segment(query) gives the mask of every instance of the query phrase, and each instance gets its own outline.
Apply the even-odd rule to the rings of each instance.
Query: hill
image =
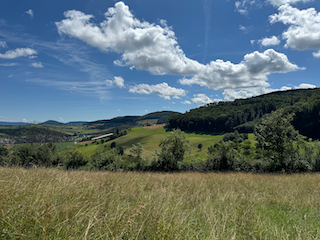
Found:
[[[182,113],[170,111],[162,111],[160,112],[156,112],[148,114],[145,115],[139,118],[139,121],[144,120],[153,119],[157,119],[157,124],[161,124],[166,123],[167,119],[173,115],[180,114]]]
[[[69,122],[64,125],[83,125],[89,123],[86,121],[71,121],[73,122]]]
[[[130,154],[129,150],[133,144],[141,143],[143,146],[143,154],[146,156],[151,157],[154,153],[156,149],[160,150],[159,145],[160,141],[167,136],[171,134],[162,127],[154,129],[151,129],[140,127],[137,128],[133,128],[125,135],[113,140],[106,143],[103,145],[110,145],[114,141],[117,146],[122,146],[125,150],[125,154]],[[203,144],[203,149],[206,149],[211,146],[220,141],[224,137],[221,135],[216,136],[203,134],[185,133],[188,139],[192,145],[192,151],[186,156],[186,160],[191,160],[192,155],[195,157],[199,155],[199,157],[204,158],[205,153],[201,151],[197,148],[198,144]],[[80,151],[85,154],[86,157],[90,157],[94,152],[102,144],[89,144],[88,146],[84,146],[78,149]]]
[[[36,125],[33,125],[29,126],[18,126],[4,127],[0,128],[0,135],[3,135],[11,138],[13,143],[15,144],[28,143],[34,143],[55,142],[70,141],[71,139],[63,133],[48,128],[43,126]]]
[[[41,125],[54,125],[55,126],[59,125],[63,125],[65,124],[57,121],[52,120],[48,120],[48,121],[41,123],[38,124]]]
[[[169,111],[163,111],[161,112],[156,112],[148,114],[141,116],[121,116],[114,118],[106,120],[99,120],[87,123],[86,125],[87,125],[92,128],[96,128],[102,130],[104,129],[110,131],[114,131],[117,129],[122,130],[130,128],[137,127],[150,124],[158,124],[165,123],[169,117],[181,113]]]
[[[320,88],[315,89],[304,89],[284,91],[275,92],[259,96],[246,99],[238,99],[232,102],[225,102],[213,103],[191,110],[184,114],[171,116],[168,120],[168,127],[173,128],[179,128],[184,131],[203,132],[214,133],[219,134],[233,131],[236,129],[242,132],[253,132],[254,126],[264,115],[278,109],[283,108],[285,114],[295,114],[293,124],[304,136],[315,138],[320,138],[320,132],[313,130],[319,129],[320,95]]]

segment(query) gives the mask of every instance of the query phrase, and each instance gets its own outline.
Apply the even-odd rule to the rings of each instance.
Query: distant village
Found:
[[[62,137],[56,138],[58,137],[52,137],[45,135],[46,136],[40,135],[39,134],[36,138],[36,141],[33,142],[37,142],[39,143],[52,142],[71,142],[76,140],[77,138],[77,142],[79,142],[90,139],[90,137],[91,136],[82,134],[80,135],[65,135]],[[0,139],[0,145],[5,146],[9,146],[15,144],[20,144],[27,143],[31,142],[25,137],[7,137],[9,138]]]

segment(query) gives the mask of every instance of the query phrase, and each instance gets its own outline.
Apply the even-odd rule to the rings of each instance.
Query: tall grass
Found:
[[[0,239],[320,239],[320,174],[284,175],[261,175],[238,173],[212,173],[208,174],[194,173],[166,174],[144,173],[121,173],[101,172],[61,171],[50,169],[39,169],[27,170],[19,168],[0,168]]]

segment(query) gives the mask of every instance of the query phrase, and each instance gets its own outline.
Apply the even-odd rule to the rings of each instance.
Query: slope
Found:
[[[122,146],[125,150],[125,154],[130,154],[130,151],[129,151],[133,144],[141,143],[143,146],[143,156],[151,157],[154,153],[157,148],[159,151],[159,144],[162,139],[170,134],[170,132],[166,131],[163,127],[155,129],[145,129],[141,127],[136,128],[132,128],[128,133],[128,134],[103,144],[106,145],[110,145],[114,141],[117,146]],[[211,146],[220,141],[224,137],[221,135],[212,135],[204,134],[186,133],[186,136],[192,145],[192,150],[190,154],[188,154],[189,157],[194,156],[198,154],[205,154],[197,148],[198,144],[202,143],[204,150]],[[92,144],[79,148],[79,151],[85,154],[86,157],[89,157],[93,154],[97,147],[101,146],[101,144]]]
[[[168,127],[175,128],[179,128],[185,131],[204,132],[220,134],[238,129],[242,132],[253,132],[254,125],[262,116],[280,108],[284,108],[286,114],[294,113],[296,116],[293,123],[297,130],[302,130],[305,124],[301,125],[298,124],[302,122],[315,124],[319,122],[320,96],[320,88],[315,89],[304,89],[294,90],[275,92],[247,99],[238,99],[232,102],[225,102],[213,103],[191,110],[184,114],[171,116],[168,120]],[[311,129],[315,129],[315,125],[310,124],[304,133],[307,137]],[[310,137],[320,137],[320,132],[318,135],[314,134]]]

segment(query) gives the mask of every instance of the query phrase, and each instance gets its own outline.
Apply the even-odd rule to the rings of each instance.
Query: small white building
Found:
[[[110,133],[108,134],[103,135],[90,139],[93,141],[99,139],[100,139],[114,135],[112,134],[114,133]]]

